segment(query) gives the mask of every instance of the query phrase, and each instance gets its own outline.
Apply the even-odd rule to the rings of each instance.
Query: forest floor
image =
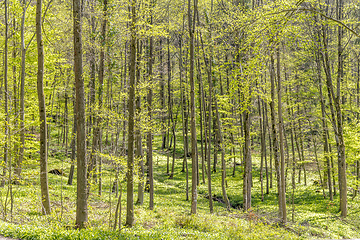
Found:
[[[22,240],[20,239],[17,238],[17,239],[5,237],[0,235],[0,240]]]
[[[227,212],[222,200],[221,183],[221,171],[219,162],[216,173],[212,172],[212,178],[214,206],[214,214],[209,214],[209,203],[207,191],[207,183],[203,183],[200,162],[200,184],[198,188],[198,212],[195,216],[190,214],[191,202],[186,200],[186,173],[182,171],[181,149],[176,152],[176,162],[174,178],[170,180],[166,172],[167,166],[167,154],[161,150],[159,145],[155,145],[154,157],[155,207],[153,211],[148,210],[148,203],[149,194],[145,192],[145,200],[143,206],[136,205],[134,210],[136,222],[132,229],[122,227],[121,231],[113,231],[115,209],[118,197],[111,192],[116,172],[112,164],[103,155],[102,195],[98,195],[98,183],[92,186],[89,198],[89,221],[87,229],[80,231],[74,229],[76,205],[76,172],[73,186],[66,185],[71,162],[66,158],[61,150],[49,149],[49,169],[64,169],[65,176],[49,174],[49,187],[52,209],[52,214],[48,216],[41,216],[40,200],[39,171],[36,159],[29,159],[24,167],[23,176],[26,181],[21,185],[8,185],[0,190],[0,194],[2,217],[5,221],[0,222],[0,234],[5,236],[25,239],[90,239],[273,239],[343,239],[360,238],[360,216],[359,196],[353,198],[350,191],[348,198],[348,217],[344,220],[340,218],[338,194],[332,202],[323,196],[321,187],[317,183],[316,171],[311,165],[307,169],[307,185],[302,174],[300,184],[297,179],[293,202],[291,185],[287,190],[287,200],[288,222],[285,226],[281,225],[278,217],[276,179],[273,175],[273,186],[268,194],[264,194],[264,201],[261,201],[261,196],[259,176],[259,157],[253,152],[253,173],[252,208],[247,212],[241,211],[242,199],[242,167],[237,165],[234,177],[230,159],[228,163],[227,176],[227,193],[232,207],[231,212]],[[122,179],[122,212],[121,217],[124,224],[126,211],[126,183]],[[10,191],[13,195],[13,206],[11,210]],[[191,174],[191,166],[189,158],[188,169]],[[137,190],[137,179],[133,189]],[[188,187],[191,188],[191,177],[190,177]],[[178,149],[182,148],[181,144],[177,143]],[[137,200],[137,191],[133,197]],[[122,172],[120,179],[125,178]],[[169,160],[172,162],[172,153]],[[291,181],[289,172],[288,181]]]

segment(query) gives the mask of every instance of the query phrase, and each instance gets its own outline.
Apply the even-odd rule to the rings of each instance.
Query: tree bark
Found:
[[[191,126],[191,147],[192,169],[192,190],[191,213],[196,215],[197,209],[197,140],[196,125],[195,102],[195,91],[194,68],[194,40],[195,24],[196,8],[197,0],[194,0],[193,17],[191,11],[191,0],[188,0],[188,17],[189,31],[190,65],[190,72],[189,70],[190,78],[190,112],[191,122],[190,120]]]
[[[77,186],[76,219],[76,228],[80,229],[85,228],[88,220],[87,200],[88,196],[87,191],[87,178],[86,141],[85,98],[83,73],[82,60],[82,8],[80,0],[73,0],[74,33],[74,65],[75,75],[76,97],[76,108],[77,112],[76,116],[77,126]]]
[[[50,202],[48,185],[47,166],[47,129],[46,114],[45,99],[43,83],[44,67],[44,53],[42,37],[42,28],[41,30],[42,22],[42,0],[37,0],[36,11],[36,34],[38,54],[38,61],[37,84],[38,100],[39,104],[40,126],[40,176],[41,188],[42,210],[43,214],[50,214]]]
[[[286,196],[285,191],[286,187],[285,182],[285,165],[284,150],[283,129],[282,109],[281,94],[281,90],[280,63],[280,47],[278,47],[277,50],[277,78],[278,82],[277,86],[278,102],[278,123],[279,121],[278,127],[279,131],[280,149],[280,161],[281,159],[280,166],[280,173],[279,171],[280,177],[279,191],[280,207],[280,211],[282,219],[282,223],[285,224],[287,220],[286,201]]]
[[[141,98],[140,93],[136,98],[135,102],[136,106],[136,115],[135,113],[136,121],[135,135],[136,153],[136,158],[139,162],[139,171],[138,196],[136,203],[140,205],[143,205],[144,197],[144,171],[143,152],[142,147],[141,124]],[[141,58],[143,45],[142,41],[138,40],[137,43],[137,53],[136,74],[136,85],[140,84],[140,78],[141,64],[142,58]]]
[[[9,133],[9,125],[10,121],[9,116],[9,105],[8,101],[9,101],[8,80],[8,27],[9,29],[8,22],[8,1],[6,0],[4,2],[5,14],[5,34],[4,55],[4,80],[5,98],[4,109],[6,116],[4,126],[5,124],[5,129],[4,133],[5,133],[4,155],[4,159],[3,174],[1,182],[1,187],[4,187],[5,183],[6,171],[9,153],[9,147],[8,143]]]
[[[147,160],[148,164],[149,180],[149,209],[152,210],[154,209],[154,192],[153,171],[153,160],[152,139],[152,129],[150,126],[147,136]],[[152,121],[152,100],[153,94],[151,84],[152,86],[153,76],[153,37],[151,36],[149,40],[149,82],[150,82],[148,90],[147,98],[148,112],[148,119],[151,124]],[[150,23],[152,26],[153,22],[153,2],[151,1]]]
[[[264,194],[263,175],[263,169],[265,153],[265,139],[263,123],[264,119],[262,113],[261,107],[261,103],[260,96],[258,96],[258,101],[259,119],[260,134],[261,146],[261,157],[260,168],[260,172],[261,196],[261,200],[263,203],[264,199]]]
[[[76,110],[75,101],[73,101],[73,110],[74,114],[73,127],[71,138],[72,139],[70,144],[71,146],[71,164],[69,176],[67,185],[72,185],[74,172],[74,168],[75,168],[74,164],[76,156],[76,128],[77,130]]]
[[[335,94],[331,74],[330,67],[330,63],[328,53],[327,33],[325,27],[323,27],[323,52],[322,56],[323,60],[323,66],[325,71],[326,77],[326,82],[328,93],[329,102],[331,113],[331,119],[333,127],[335,133],[335,137],[338,155],[338,173],[340,196],[340,203],[341,217],[344,218],[347,216],[347,194],[346,171],[346,163],[345,146],[343,134],[343,129],[340,92],[341,83],[343,76],[343,71],[342,40],[343,30],[339,25],[338,30],[338,64],[337,87],[336,96]],[[337,16],[341,21],[342,11],[342,0],[339,0],[337,8]],[[334,193],[335,196],[335,190]]]
[[[136,0],[131,0],[130,11],[131,18],[130,29],[131,40],[130,43],[130,60],[129,77],[130,75],[129,84],[129,88],[128,111],[128,147],[127,170],[127,202],[126,225],[131,228],[134,224],[134,212],[133,181],[134,159],[134,120],[135,110],[134,112],[135,104],[135,91],[136,57]]]
[[[252,169],[251,149],[250,128],[251,123],[249,110],[248,109],[244,111],[243,116],[244,139],[244,163],[243,184],[243,207],[245,211],[249,210],[251,207],[251,197]]]
[[[323,145],[327,177],[327,182],[329,190],[329,195],[330,201],[333,201],[333,196],[332,187],[333,189],[331,178],[331,167],[329,153],[329,146],[327,134],[328,129],[327,124],[326,118],[325,101],[323,95],[323,86],[321,72],[321,67],[320,56],[321,58],[320,45],[320,31],[318,31],[318,50],[316,53],[316,65],[319,84],[319,95],[321,106],[321,113],[322,127]]]
[[[336,99],[333,94],[335,106],[337,118],[337,122],[338,148],[338,172],[340,199],[340,203],[341,217],[343,218],[347,217],[347,189],[346,168],[346,164],[345,143],[343,133],[343,118],[341,108],[341,82],[343,81],[344,73],[344,59],[342,41],[344,31],[342,26],[338,26],[338,63],[337,86]],[[343,0],[337,0],[337,19],[342,22],[343,16]]]
[[[20,144],[18,161],[16,162],[15,173],[16,176],[19,181],[21,178],[22,167],[22,163],[24,158],[25,140],[25,108],[24,104],[25,100],[24,101],[25,89],[25,67],[26,61],[25,32],[25,22],[26,6],[26,2],[25,0],[22,2],[23,8],[23,10],[21,22],[21,66],[20,87]]]

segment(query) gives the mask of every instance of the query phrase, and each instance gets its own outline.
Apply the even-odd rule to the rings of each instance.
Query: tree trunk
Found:
[[[280,63],[280,47],[278,47],[277,50],[277,78],[278,82],[277,86],[278,100],[278,119],[279,123],[278,126],[279,131],[280,149],[280,156],[281,158],[279,175],[278,180],[280,176],[280,178],[279,191],[278,189],[279,194],[280,206],[279,206],[282,219],[282,223],[285,224],[287,220],[286,205],[286,196],[285,191],[286,187],[285,182],[285,165],[284,150],[283,129],[282,109],[281,94],[281,90]]]
[[[199,108],[200,126],[200,132],[201,150],[201,157],[202,175],[202,183],[205,184],[205,161],[204,146],[203,127],[204,123],[203,125],[203,105],[205,104],[203,101],[203,93],[202,78],[201,73],[199,60],[198,59],[197,69],[198,73],[199,85]]]
[[[326,77],[326,82],[328,93],[329,102],[331,113],[331,119],[333,127],[335,134],[335,138],[337,147],[338,157],[338,173],[340,196],[340,203],[341,217],[345,218],[347,215],[347,202],[346,163],[345,146],[343,134],[342,115],[341,106],[340,89],[341,83],[343,76],[342,41],[342,37],[343,33],[342,27],[338,26],[338,64],[337,87],[337,91],[335,95],[332,81],[330,63],[327,48],[327,37],[325,28],[323,26],[323,66],[325,71]],[[342,13],[342,0],[339,0],[337,8],[337,17],[341,19]],[[335,196],[335,190],[334,193]]]
[[[224,202],[225,200],[226,208],[229,212],[231,207],[226,191],[226,171],[225,152],[223,140],[223,134],[222,134],[220,118],[219,113],[217,101],[215,101],[216,115],[217,122],[218,128],[217,134],[220,142],[220,145],[219,145],[221,152],[221,160],[222,172],[221,185],[223,197]],[[250,200],[251,198],[251,191],[250,193]],[[251,206],[251,200],[250,202],[250,208]]]
[[[191,0],[188,0],[188,18],[189,30],[190,64],[190,109],[191,121],[190,119],[191,127],[191,147],[192,169],[192,194],[191,213],[196,215],[197,209],[197,140],[196,125],[195,102],[195,91],[194,68],[194,40],[195,24],[196,8],[197,0],[194,0],[193,17],[191,11]]]
[[[6,171],[8,159],[9,151],[8,139],[9,137],[9,125],[10,121],[9,116],[8,101],[9,101],[8,80],[8,27],[9,29],[8,22],[8,1],[6,0],[4,1],[5,15],[5,31],[4,62],[4,77],[5,99],[5,104],[4,104],[6,116],[4,126],[5,124],[5,132],[4,157],[3,174],[1,183],[1,187],[4,187],[5,183]],[[41,2],[40,5],[41,7]]]
[[[39,104],[40,126],[40,176],[42,203],[42,210],[43,214],[50,214],[50,204],[48,184],[47,167],[47,127],[46,116],[45,99],[43,83],[44,67],[44,50],[42,36],[42,28],[41,30],[42,22],[42,0],[37,0],[36,13],[36,32],[38,55],[38,61],[37,84],[38,100]]]
[[[252,169],[251,149],[250,128],[251,123],[249,110],[245,110],[243,114],[243,118],[244,138],[244,163],[243,184],[243,207],[245,211],[249,210],[251,207],[251,195]]]
[[[165,90],[164,73],[163,58],[164,52],[162,48],[162,38],[160,38],[159,43],[160,50],[159,57],[159,67],[160,89],[160,102],[162,110],[161,112],[162,128],[162,149],[164,150],[166,147],[166,137],[165,118]]]
[[[168,116],[167,135],[167,175],[169,175],[170,171],[170,164],[169,160],[170,156],[169,157],[170,145],[170,124],[172,117],[172,113],[171,94],[171,71],[170,52],[170,47],[169,38],[167,40],[168,48],[167,71],[168,69]]]
[[[107,18],[107,6],[108,2],[109,1],[105,0],[103,2],[103,17],[101,37],[101,49],[100,54],[99,75],[99,93],[98,91],[99,99],[99,109],[100,113],[102,111],[103,99],[103,92],[104,72],[106,44],[106,38],[107,32],[106,34]],[[98,138],[97,142],[99,146],[98,147],[100,155],[98,158],[99,164],[99,168],[98,173],[94,176],[95,178],[98,174],[99,186],[98,192],[100,196],[101,195],[102,189],[102,160],[101,156],[102,150],[102,131],[101,126],[102,118],[98,117],[97,121],[98,133]]]
[[[339,25],[338,28],[338,64],[337,85],[337,89],[336,98],[333,94],[334,101],[337,117],[337,125],[338,149],[338,176],[340,196],[340,203],[341,217],[343,218],[347,217],[347,191],[346,168],[346,164],[345,143],[343,133],[343,119],[341,107],[341,82],[343,81],[344,73],[343,69],[344,63],[344,59],[342,41],[343,36],[344,32],[343,27]],[[337,0],[337,19],[342,22],[343,16],[343,0]]]
[[[88,220],[87,200],[88,196],[87,191],[87,178],[86,141],[86,132],[85,104],[85,98],[84,85],[82,61],[82,8],[80,0],[74,0],[73,3],[74,31],[74,63],[75,75],[76,97],[76,108],[77,112],[76,117],[77,123],[77,186],[76,219],[76,227],[80,229],[85,228]]]
[[[264,195],[263,176],[263,169],[265,153],[265,137],[263,129],[263,117],[261,109],[261,103],[260,96],[258,96],[258,101],[259,119],[260,134],[261,146],[261,157],[260,168],[260,172],[261,196],[261,200],[263,203],[264,199]]]
[[[292,207],[292,222],[296,221],[295,220],[295,203],[294,205],[295,197],[295,193],[296,183],[295,179],[296,171],[296,159],[295,155],[294,138],[294,132],[293,119],[291,119],[291,117],[293,114],[291,116],[290,108],[288,108],[288,113],[289,117],[291,120],[290,125],[291,123],[291,139],[292,157],[292,193],[291,197]],[[287,103],[289,106],[289,101]]]
[[[141,125],[141,98],[140,93],[136,98],[136,115],[135,113],[136,121],[135,135],[136,153],[136,159],[138,159],[139,163],[139,170],[138,175],[139,173],[138,194],[138,198],[136,203],[140,205],[143,205],[144,197],[144,171],[143,152],[142,148]],[[140,84],[140,77],[141,63],[142,59],[141,58],[143,45],[142,41],[137,40],[137,53],[136,74],[136,85]]]
[[[136,0],[131,0],[131,14],[130,33],[131,37],[130,48],[130,64],[129,73],[130,77],[129,82],[129,88],[128,111],[128,147],[127,170],[127,204],[126,225],[130,227],[134,226],[134,211],[133,182],[134,160],[134,119],[135,111],[134,113],[135,103],[135,91],[136,57]]]
[[[147,160],[148,164],[149,180],[149,195],[150,193],[149,202],[149,209],[152,210],[154,209],[154,193],[153,172],[153,160],[152,139],[152,130],[150,127],[147,136]],[[147,97],[148,113],[148,120],[151,124],[152,120],[152,100],[153,94],[151,84],[152,86],[153,78],[153,37],[151,36],[149,40],[149,80],[150,84],[149,85]],[[153,3],[151,0],[150,24],[152,25],[153,23]]]
[[[327,134],[328,129],[327,124],[326,118],[325,101],[323,95],[323,86],[321,72],[321,64],[320,59],[321,55],[320,48],[320,42],[319,43],[318,50],[316,53],[316,64],[318,77],[319,85],[319,95],[321,106],[321,114],[322,126],[323,134],[322,132],[324,142],[323,143],[324,155],[326,167],[327,178],[327,182],[329,191],[329,195],[330,201],[333,201],[333,196],[332,187],[333,189],[331,178],[331,167],[329,153],[329,146]],[[320,41],[320,31],[318,33],[318,41]]]
[[[25,100],[24,101],[25,89],[25,66],[26,61],[25,32],[25,22],[26,6],[26,2],[25,0],[22,2],[23,8],[23,10],[21,24],[21,67],[20,88],[20,140],[19,157],[17,163],[16,162],[15,173],[16,177],[20,180],[21,179],[22,163],[24,158],[25,140],[25,108],[24,104]]]
[[[71,164],[69,176],[67,185],[72,185],[74,172],[74,168],[75,168],[74,164],[76,156],[76,133],[77,125],[76,110],[75,101],[73,101],[73,110],[74,114],[73,127],[71,138],[72,138],[70,145],[71,145]]]
[[[281,183],[280,174],[280,160],[279,151],[278,136],[276,128],[275,104],[275,75],[274,58],[272,54],[271,55],[270,71],[271,89],[271,100],[270,104],[271,116],[272,133],[273,149],[275,162],[275,166],[277,181],[278,196],[279,212],[279,216],[281,219],[283,215],[282,210],[281,188],[280,183]]]

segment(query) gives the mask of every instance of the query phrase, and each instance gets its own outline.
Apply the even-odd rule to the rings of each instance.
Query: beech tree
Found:
[[[44,49],[42,37],[42,27],[41,29],[42,21],[42,0],[37,0],[36,11],[36,33],[38,56],[37,84],[38,101],[39,103],[40,129],[40,176],[41,188],[42,210],[43,214],[50,214],[51,209],[50,206],[50,202],[48,185],[47,156],[47,130],[46,111],[44,91],[43,83],[44,69]]]
[[[132,227],[134,224],[134,199],[133,192],[134,188],[133,184],[134,156],[134,122],[135,110],[134,112],[135,104],[135,89],[136,57],[136,0],[132,0],[130,4],[130,10],[131,22],[129,27],[130,29],[131,40],[130,41],[130,55],[129,78],[129,87],[128,110],[128,146],[127,150],[128,154],[127,161],[127,201],[126,224],[127,226]]]
[[[80,0],[73,0],[73,14],[74,54],[74,66],[75,78],[76,100],[76,121],[77,131],[76,129],[77,137],[77,183],[76,218],[76,227],[80,229],[85,228],[88,221],[88,217],[87,200],[88,196],[87,187],[87,174],[86,144],[85,111],[85,104],[84,83],[83,74],[82,53],[83,55],[82,46],[82,6]]]

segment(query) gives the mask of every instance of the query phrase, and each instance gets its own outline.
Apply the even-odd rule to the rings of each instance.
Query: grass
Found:
[[[244,213],[240,208],[242,201],[242,176],[241,169],[238,165],[235,176],[232,176],[232,169],[227,168],[227,193],[233,208],[229,213],[222,202],[214,201],[214,214],[209,213],[207,190],[207,183],[201,183],[198,188],[198,215],[190,215],[190,201],[186,201],[185,191],[186,187],[185,180],[186,174],[181,172],[182,166],[181,151],[178,150],[177,155],[174,179],[169,179],[166,173],[166,165],[167,157],[160,149],[160,140],[156,138],[154,156],[155,200],[155,207],[153,211],[147,210],[149,194],[145,192],[145,201],[143,206],[135,206],[136,225],[131,229],[123,227],[120,231],[112,231],[117,197],[111,192],[112,184],[115,178],[115,172],[112,166],[108,164],[103,164],[103,183],[102,196],[98,195],[97,184],[93,184],[89,200],[89,218],[88,229],[79,231],[72,228],[75,224],[76,198],[76,175],[72,186],[66,185],[71,162],[58,151],[49,156],[49,169],[64,169],[66,176],[60,176],[49,174],[49,187],[52,210],[52,214],[47,216],[41,215],[40,201],[39,170],[36,159],[28,160],[23,172],[25,182],[21,185],[13,185],[14,207],[11,215],[8,194],[8,186],[0,189],[1,209],[3,220],[0,224],[0,233],[4,235],[24,239],[200,239],[308,239],[331,238],[353,238],[360,237],[359,202],[358,197],[353,200],[349,199],[349,214],[345,221],[338,217],[339,200],[337,195],[332,202],[323,198],[322,193],[316,192],[320,187],[309,182],[307,186],[298,183],[295,193],[295,199],[294,222],[290,221],[292,213],[291,196],[291,188],[288,188],[287,197],[288,222],[286,226],[281,226],[277,217],[277,198],[275,178],[274,185],[269,194],[264,196],[264,202],[261,202],[259,175],[258,167],[259,161],[255,151],[253,155],[253,169],[252,210]],[[213,193],[217,198],[221,198],[221,174],[219,168],[217,173],[212,173]],[[125,222],[126,204],[126,183],[122,182],[122,222]],[[309,168],[308,179],[315,178],[315,173]],[[190,158],[188,162],[189,174],[191,171]],[[137,192],[133,194],[136,201]],[[137,190],[137,182],[133,189]],[[181,143],[176,144],[181,149]],[[188,186],[191,187],[191,179]]]

